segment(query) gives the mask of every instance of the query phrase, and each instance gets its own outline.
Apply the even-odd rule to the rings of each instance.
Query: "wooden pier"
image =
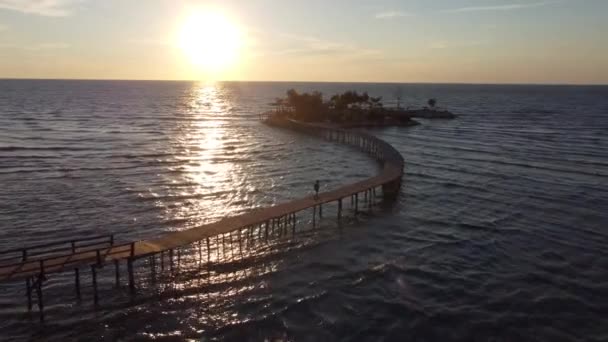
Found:
[[[311,135],[330,141],[353,146],[370,155],[380,162],[383,167],[381,173],[368,179],[343,186],[331,191],[320,193],[317,198],[311,196],[252,211],[186,230],[167,233],[157,238],[123,243],[116,243],[113,235],[99,236],[63,241],[4,251],[0,251],[0,282],[21,281],[25,283],[28,308],[31,312],[33,296],[35,292],[41,320],[44,319],[43,284],[50,274],[69,271],[74,272],[75,292],[80,300],[80,274],[82,270],[91,269],[94,296],[93,300],[96,305],[99,300],[97,292],[97,269],[106,265],[114,265],[116,274],[116,284],[120,282],[120,263],[126,262],[129,288],[132,294],[136,292],[133,265],[135,260],[149,257],[156,273],[156,255],[160,256],[161,270],[168,254],[169,266],[173,268],[174,250],[180,259],[179,249],[197,244],[200,259],[203,263],[203,248],[206,248],[207,263],[211,249],[210,238],[236,233],[240,245],[242,237],[250,237],[256,234],[268,240],[269,229],[274,229],[275,225],[284,229],[291,225],[295,230],[296,215],[306,210],[313,209],[313,226],[317,215],[323,216],[323,205],[337,204],[337,219],[343,216],[343,200],[349,198],[356,215],[359,209],[359,198],[371,199],[379,189],[386,200],[397,196],[400,188],[404,165],[404,158],[390,144],[372,135],[359,131],[340,129],[325,125],[309,124],[285,119],[266,123]]]

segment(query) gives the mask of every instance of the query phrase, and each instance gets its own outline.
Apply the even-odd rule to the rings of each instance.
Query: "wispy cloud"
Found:
[[[4,48],[8,48],[21,50],[32,51],[42,51],[66,49],[70,47],[70,45],[65,43],[39,43],[28,45],[21,45],[13,43],[1,43],[0,47]]]
[[[379,50],[364,48],[351,43],[331,41],[315,37],[294,35],[284,33],[279,36],[288,39],[291,43],[292,47],[274,52],[277,54],[293,55],[308,56],[325,56],[329,55],[336,56],[346,56],[356,58],[361,57],[377,56],[383,54]]]
[[[143,45],[160,46],[167,46],[171,44],[169,40],[168,39],[154,38],[136,38],[134,39],[130,39],[126,41],[129,44]]]
[[[0,9],[10,10],[24,13],[45,16],[51,16],[55,17],[68,16],[72,14],[74,10],[74,6],[84,0],[0,0]]]
[[[312,36],[294,34],[282,32],[270,32],[262,30],[255,30],[253,29],[249,31],[254,34],[251,38],[250,42],[253,53],[252,56],[258,57],[273,56],[286,56],[292,58],[323,58],[327,57],[336,58],[342,60],[375,59],[384,57],[384,53],[379,50],[367,48],[351,42],[340,42]]]
[[[478,41],[450,42],[442,41],[437,41],[432,43],[428,46],[432,49],[438,49],[459,48],[474,47],[484,45],[488,43],[482,41]]]
[[[47,50],[52,50],[65,49],[70,47],[70,45],[65,43],[39,43],[41,44],[37,44],[25,47],[25,49],[34,51]]]
[[[402,17],[409,17],[414,15],[411,13],[406,12],[402,11],[393,10],[389,11],[386,11],[375,14],[375,18],[380,19],[390,19]]]
[[[444,12],[454,13],[461,12],[466,12],[489,11],[505,11],[518,10],[530,8],[540,7],[556,3],[553,1],[542,1],[544,2],[522,3],[517,3],[497,5],[479,6],[464,7],[452,9],[445,10]]]

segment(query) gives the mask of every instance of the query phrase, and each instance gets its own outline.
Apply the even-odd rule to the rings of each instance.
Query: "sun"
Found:
[[[179,34],[179,46],[185,54],[195,66],[211,73],[218,73],[232,66],[237,62],[241,45],[241,35],[238,28],[230,20],[220,13],[211,11],[201,11],[190,14],[184,22]]]

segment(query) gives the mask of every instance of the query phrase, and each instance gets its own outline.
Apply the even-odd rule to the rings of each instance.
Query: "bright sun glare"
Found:
[[[179,39],[179,44],[181,48],[194,65],[210,73],[217,73],[235,64],[237,60],[241,43],[241,37],[238,28],[224,16],[220,13],[208,11],[202,11],[191,14],[184,23],[181,29]]]

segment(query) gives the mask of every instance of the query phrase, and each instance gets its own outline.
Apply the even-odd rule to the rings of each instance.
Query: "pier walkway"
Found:
[[[354,146],[378,160],[384,166],[380,174],[362,181],[342,186],[334,190],[320,193],[317,199],[311,196],[259,209],[186,230],[167,233],[152,239],[116,244],[113,235],[71,240],[5,251],[0,251],[0,282],[25,280],[29,311],[32,307],[32,291],[36,291],[41,317],[43,306],[42,293],[43,283],[50,274],[74,270],[77,295],[80,298],[80,269],[91,267],[96,305],[98,301],[97,294],[96,269],[104,265],[114,263],[116,270],[116,281],[119,282],[119,262],[127,262],[130,289],[134,294],[135,288],[133,269],[133,261],[146,257],[160,256],[161,263],[166,252],[173,263],[173,250],[198,243],[199,251],[205,245],[209,254],[210,238],[225,234],[237,233],[239,238],[256,234],[267,239],[269,228],[295,226],[297,213],[313,208],[313,221],[317,211],[322,215],[323,205],[335,202],[339,219],[342,215],[343,200],[349,197],[357,213],[360,194],[371,199],[376,193],[376,189],[381,189],[384,197],[389,199],[395,197],[399,191],[404,165],[403,157],[388,143],[372,135],[360,131],[340,129],[325,125],[310,124],[284,119],[278,120],[267,120],[267,124],[293,130],[318,137],[330,141]]]

